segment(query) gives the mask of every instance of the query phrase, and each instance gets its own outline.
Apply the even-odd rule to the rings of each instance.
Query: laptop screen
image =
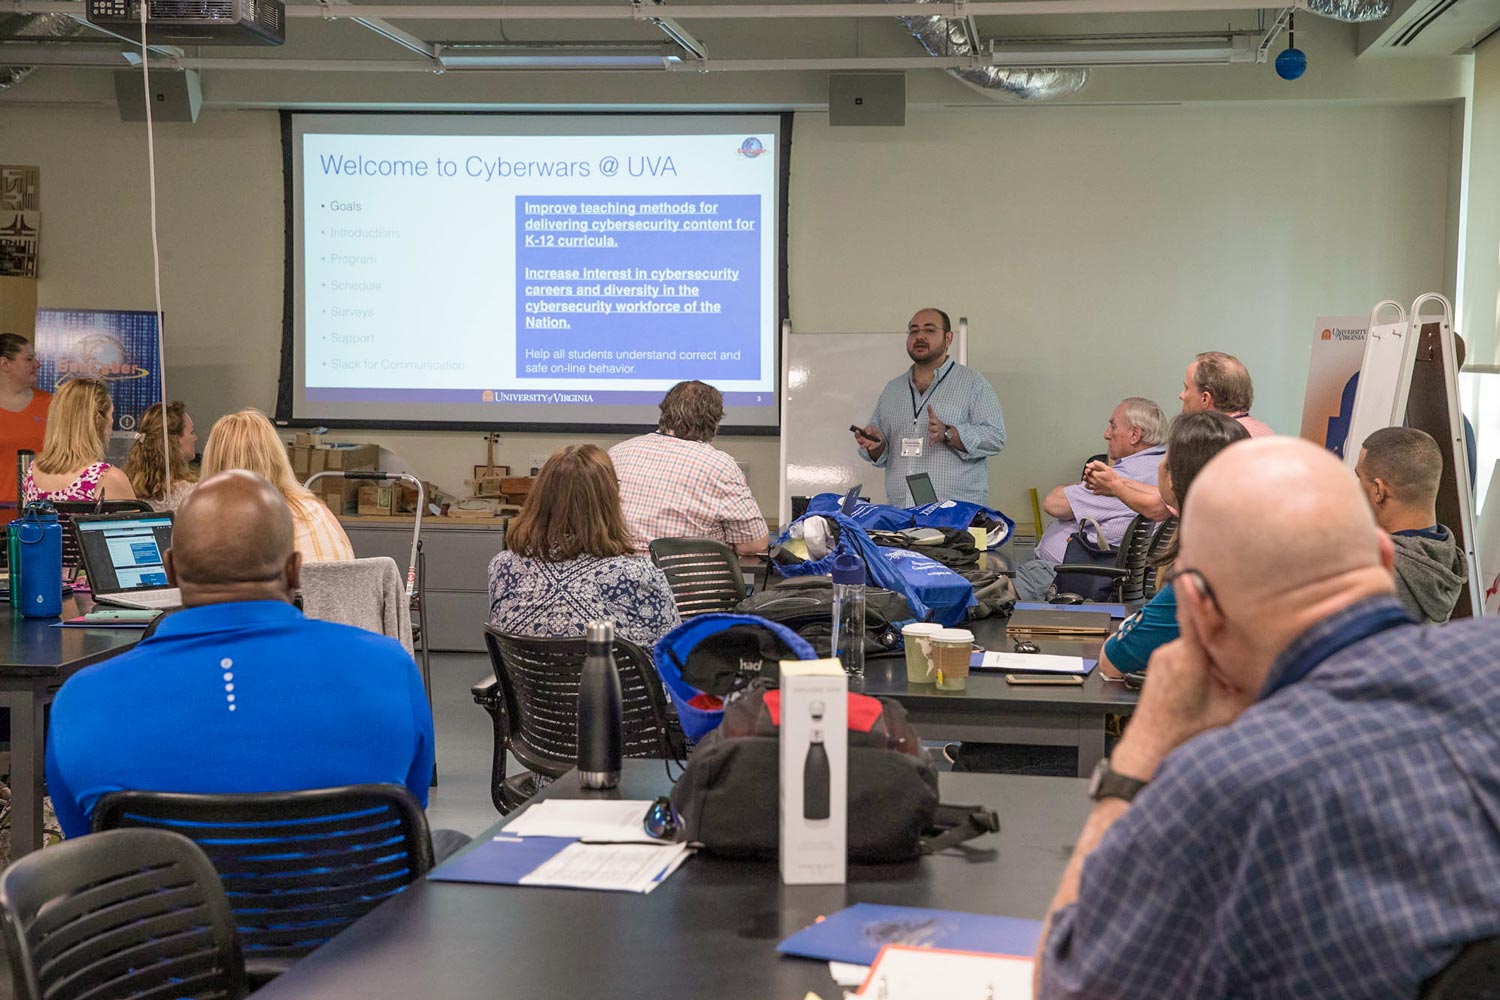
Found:
[[[96,593],[111,593],[169,587],[161,554],[171,545],[172,519],[171,513],[143,514],[123,518],[108,517],[96,519],[81,516],[75,522],[91,587]]]
[[[905,477],[914,506],[923,506],[935,502],[937,498],[929,473],[919,473]]]

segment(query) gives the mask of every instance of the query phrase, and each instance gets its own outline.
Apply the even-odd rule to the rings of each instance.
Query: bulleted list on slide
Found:
[[[355,400],[543,401],[538,391],[583,390],[596,402],[643,402],[677,380],[700,379],[750,394],[774,390],[776,171],[722,136],[536,137],[309,135],[304,138],[302,227],[303,384]]]

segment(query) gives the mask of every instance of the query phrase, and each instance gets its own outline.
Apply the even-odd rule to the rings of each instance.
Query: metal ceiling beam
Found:
[[[977,64],[974,57],[917,57],[878,57],[712,60],[701,63],[687,62],[665,63],[658,69],[637,69],[636,72],[712,72],[945,69],[966,67]],[[161,69],[182,69],[234,71],[343,72],[383,73],[388,72],[438,72],[431,66],[412,60],[330,60],[264,57],[233,58],[221,57],[152,58],[152,66]],[[63,63],[65,53],[49,64],[83,68],[130,68],[124,65],[111,64],[106,66],[75,56]],[[475,72],[537,72],[536,68],[525,69],[448,67],[447,74]],[[0,65],[21,64],[7,56],[7,46],[0,45]],[[558,66],[559,70],[577,72],[576,68]],[[35,59],[28,59],[24,65],[36,64]]]
[[[824,18],[878,18],[940,16],[961,19],[966,17],[1218,12],[1260,10],[1266,0],[953,0],[949,2],[872,4],[864,3],[701,4],[672,5],[671,16],[680,20]],[[470,6],[432,5],[340,4],[336,17],[374,16],[388,20],[599,20],[638,19],[632,4],[599,5],[543,4],[517,5],[484,4]],[[82,16],[82,0],[0,0],[0,12],[29,13],[62,13]],[[322,4],[293,4],[286,7],[287,18],[323,18],[328,16]],[[1306,10],[1308,0],[1298,0],[1292,7]]]

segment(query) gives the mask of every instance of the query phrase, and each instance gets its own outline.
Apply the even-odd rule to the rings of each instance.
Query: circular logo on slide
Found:
[[[129,360],[124,347],[117,338],[107,334],[89,334],[68,348],[57,360],[56,367],[59,383],[71,377],[79,376],[100,378],[106,381],[119,381],[146,378],[151,372]]]
[[[483,390],[482,395],[482,402],[494,402],[494,394],[492,390]]]
[[[751,136],[744,139],[738,150],[739,155],[749,158],[755,158],[766,152],[764,145],[758,138]]]

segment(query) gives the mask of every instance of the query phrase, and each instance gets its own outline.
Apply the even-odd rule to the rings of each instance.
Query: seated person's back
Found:
[[[1413,616],[1435,624],[1449,620],[1467,577],[1466,561],[1451,530],[1437,522],[1435,506],[1443,467],[1442,455],[1434,438],[1419,429],[1391,427],[1376,431],[1364,441],[1355,472],[1380,527],[1391,535],[1395,548],[1394,573],[1397,597]]]
[[[615,470],[608,455],[595,445],[566,447],[549,458],[520,512],[508,528],[505,550],[496,555],[488,568],[492,625],[504,632],[532,637],[581,638],[589,620],[614,621],[616,635],[649,649],[680,620],[671,591],[663,573],[647,559],[635,555],[623,516]]]
[[[23,504],[38,501],[84,502],[104,498],[114,500],[133,499],[135,495],[127,474],[103,460],[113,420],[113,404],[107,388],[101,380],[93,378],[76,378],[63,383],[56,392],[49,410],[42,449],[23,478],[21,488]]]
[[[102,794],[127,789],[192,793],[234,793],[299,790],[362,783],[403,783],[425,806],[433,761],[433,722],[416,666],[396,641],[340,624],[308,620],[289,603],[300,572],[290,515],[279,493],[268,482],[242,470],[205,479],[179,511],[165,561],[169,577],[182,591],[184,609],[161,621],[155,633],[133,649],[76,674],[64,684],[53,706],[47,752],[47,778],[61,824],[68,837],[88,833],[90,812]]]
[[[742,555],[765,551],[768,541],[767,525],[740,469],[731,456],[710,445],[723,415],[722,395],[715,388],[699,381],[679,383],[663,397],[658,431],[624,441],[608,451],[618,473],[622,507],[637,552],[645,555],[652,539],[674,537],[708,537],[727,543]]]

